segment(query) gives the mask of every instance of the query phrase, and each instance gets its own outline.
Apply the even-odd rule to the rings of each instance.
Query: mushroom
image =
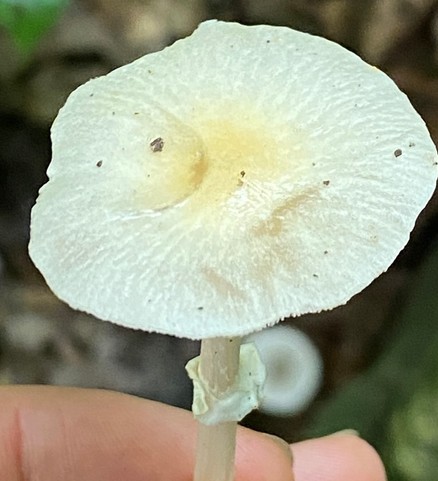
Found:
[[[71,94],[52,127],[53,157],[47,173],[50,180],[41,189],[31,217],[30,255],[53,291],[71,306],[124,326],[202,340],[200,364],[191,371],[205,397],[198,396],[200,411],[218,402],[223,409],[229,399],[258,391],[264,372],[253,351],[239,366],[239,338],[289,317],[329,309],[346,302],[386,269],[408,241],[415,220],[434,191],[437,174],[437,152],[424,124],[407,99],[386,75],[330,41],[286,28],[207,21],[189,37],[83,85]],[[196,480],[231,480],[236,422],[227,416],[226,421],[200,427]],[[240,368],[248,374],[255,368],[258,374],[252,388],[239,377]],[[234,412],[243,415],[248,406]],[[223,451],[212,447],[223,444]]]
[[[278,325],[252,334],[245,338],[245,342],[254,343],[266,368],[267,374],[259,410],[268,414],[278,416],[288,416],[298,414],[308,407],[315,397],[321,387],[323,378],[323,361],[318,349],[307,335],[298,329],[287,325]]]

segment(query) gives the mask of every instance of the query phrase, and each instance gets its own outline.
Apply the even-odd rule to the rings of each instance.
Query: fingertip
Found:
[[[236,481],[293,481],[293,469],[292,471],[293,460],[292,453],[287,443],[280,438],[263,433],[256,432],[245,428],[239,428],[237,438],[236,461]]]
[[[323,479],[327,481],[345,481],[353,479],[357,481],[386,481],[386,475],[384,466],[377,452],[369,443],[357,436],[346,433],[337,433],[339,434],[301,442],[291,446],[294,456],[294,470],[296,481],[312,481],[316,479]]]
[[[132,481],[148,479],[161,480],[184,480],[192,478],[195,459],[196,433],[196,423],[190,412],[153,402],[109,391],[42,387],[0,388],[3,409],[0,415],[0,427],[8,427],[0,432],[0,473],[9,468],[7,480],[23,479],[22,472],[49,481],[62,479],[66,481],[75,480],[88,481],[102,479],[110,481],[122,479]],[[291,455],[288,445],[280,439],[239,427],[237,437],[236,464],[236,481],[292,481]],[[18,411],[20,423],[13,421]],[[8,442],[14,438],[16,442],[9,446]],[[11,461],[15,452],[15,462]]]

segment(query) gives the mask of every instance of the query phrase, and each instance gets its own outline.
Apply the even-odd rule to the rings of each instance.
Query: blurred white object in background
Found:
[[[299,330],[290,326],[280,325],[247,336],[245,342],[253,342],[256,346],[267,371],[267,375],[264,390],[264,396],[259,410],[267,414],[278,416],[286,416],[298,414],[307,408],[317,394],[321,386],[323,378],[323,362],[319,351],[308,336]]]

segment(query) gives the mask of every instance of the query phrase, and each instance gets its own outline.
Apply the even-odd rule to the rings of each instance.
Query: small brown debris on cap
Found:
[[[242,180],[246,174],[247,173],[243,170],[241,171],[240,172],[240,177],[237,182],[238,187],[242,187],[244,184],[244,182]]]
[[[328,186],[330,184],[330,180],[326,180],[322,182],[324,183],[323,184],[326,186]]]
[[[103,163],[103,162],[104,161],[100,160],[96,163],[96,167],[101,167]]]
[[[157,137],[157,138],[150,142],[150,145],[152,152],[161,152],[163,149],[164,145],[164,141],[161,137]]]
[[[402,150],[400,149],[396,149],[394,152],[394,156],[397,157],[401,156],[402,154]]]

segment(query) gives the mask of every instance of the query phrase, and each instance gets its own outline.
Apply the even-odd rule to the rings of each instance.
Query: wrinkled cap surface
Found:
[[[49,182],[43,186],[32,213],[30,255],[53,291],[71,306],[125,326],[191,338],[243,335],[270,325],[287,316],[330,309],[349,300],[389,266],[407,242],[416,218],[435,189],[437,153],[425,126],[406,98],[386,75],[331,41],[281,27],[253,26],[211,21],[203,23],[191,36],[158,53],[151,54],[84,85],[72,93],[52,125],[53,158],[48,170]]]

